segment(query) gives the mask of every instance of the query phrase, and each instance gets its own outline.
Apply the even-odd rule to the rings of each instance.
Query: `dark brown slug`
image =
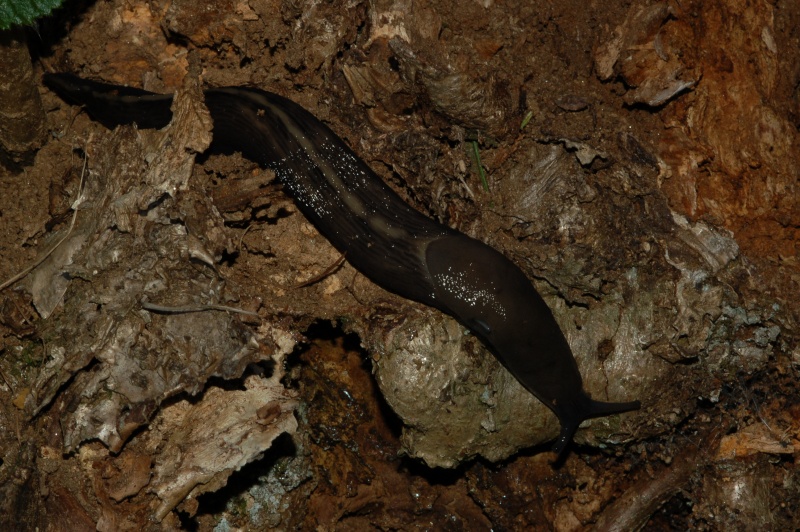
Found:
[[[301,106],[279,95],[257,89],[234,87],[205,90],[205,100],[213,121],[213,149],[225,153],[236,152],[274,171],[303,213],[355,268],[385,289],[436,308],[458,319],[481,339],[518,381],[556,414],[562,427],[553,449],[561,454],[584,419],[639,409],[640,402],[609,403],[592,400],[583,389],[582,379],[570,348],[553,315],[522,271],[503,255],[483,243],[433,221],[409,206],[361,161],[338,136]],[[143,90],[88,81],[69,74],[46,74],[43,82],[64,99],[85,107],[89,114],[109,128],[134,122],[141,128],[162,128],[170,122],[172,96],[151,93]]]

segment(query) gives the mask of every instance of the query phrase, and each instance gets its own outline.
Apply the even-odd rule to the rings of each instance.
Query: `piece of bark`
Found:
[[[44,113],[34,77],[29,53],[26,42],[24,31],[20,29],[12,29],[0,32],[0,70],[3,74],[0,78],[0,163],[13,171],[19,171],[20,167],[30,162],[32,154],[42,146],[45,134]]]

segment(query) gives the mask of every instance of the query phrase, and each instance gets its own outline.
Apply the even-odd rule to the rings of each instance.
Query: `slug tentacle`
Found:
[[[205,90],[205,100],[214,124],[212,149],[224,152],[238,152],[273,171],[305,215],[329,241],[343,253],[354,267],[384,288],[408,298],[425,303],[457,318],[477,335],[518,381],[558,416],[562,429],[553,449],[561,454],[584,419],[638,409],[640,402],[608,403],[592,400],[583,390],[582,378],[570,348],[553,315],[522,271],[506,257],[486,244],[439,224],[412,208],[387,186],[333,131],[298,104],[276,94],[252,88],[230,87]],[[69,74],[45,74],[44,82],[64,99],[84,106],[91,116],[108,127],[136,122],[140,128],[164,128],[170,120],[172,96],[85,80]]]

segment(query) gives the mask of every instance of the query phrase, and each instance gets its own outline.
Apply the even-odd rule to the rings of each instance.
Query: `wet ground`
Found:
[[[624,530],[797,528],[800,405],[798,399],[798,127],[800,123],[800,8],[791,3],[723,1],[620,5],[609,2],[266,2],[69,3],[27,35],[33,70],[10,71],[4,83],[30,87],[4,108],[21,109],[16,161],[0,173],[0,283],[39,260],[38,268],[0,292],[0,511],[15,529],[269,529]],[[209,141],[200,86],[257,86],[294,99],[335,130],[408,203],[432,218],[491,244],[522,268],[554,311],[594,398],[643,401],[639,412],[594,421],[581,430],[564,463],[554,468],[547,441],[556,436],[556,420],[506,373],[477,340],[441,313],[385,292],[351,267],[299,212],[271,175],[238,155],[202,154]],[[111,133],[40,84],[42,72],[65,72],[160,92],[180,91],[181,118],[161,133],[122,128]]]

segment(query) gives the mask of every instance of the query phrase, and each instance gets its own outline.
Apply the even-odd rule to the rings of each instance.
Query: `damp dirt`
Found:
[[[658,2],[645,5],[602,2],[300,2],[260,0],[249,2],[69,2],[32,30],[0,42],[12,55],[29,48],[32,68],[0,74],[9,86],[0,110],[23,143],[7,141],[0,171],[0,281],[38,265],[0,293],[0,515],[14,529],[88,530],[367,529],[525,530],[797,528],[800,405],[797,400],[800,195],[797,190],[800,116],[800,6],[770,2]],[[300,213],[271,174],[238,155],[206,154],[211,126],[199,92],[206,86],[253,86],[289,96],[328,125],[416,210],[495,247],[519,265],[546,299],[574,351],[588,391],[597,399],[642,401],[641,411],[585,423],[564,462],[554,466],[548,443],[559,431],[554,417],[507,373],[475,338],[443,314],[384,291],[353,268]],[[175,118],[165,130],[106,129],[44,88],[43,72],[64,72],[159,92],[177,92]]]

